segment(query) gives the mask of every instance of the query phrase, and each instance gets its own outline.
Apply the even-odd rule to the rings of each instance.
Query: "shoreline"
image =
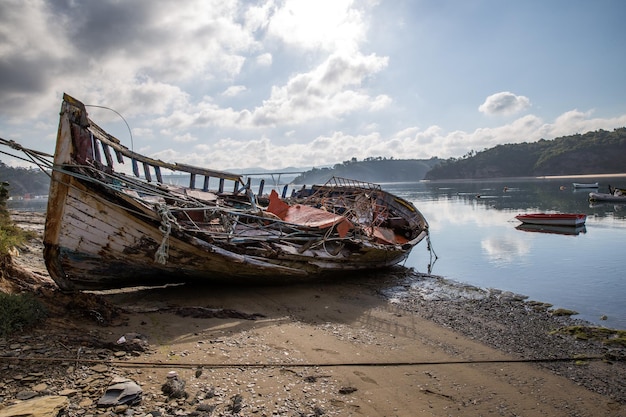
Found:
[[[592,178],[626,178],[626,173],[616,173],[614,174],[591,174],[569,175],[541,176],[510,177],[480,178],[446,179],[422,180],[419,182],[428,182],[433,183],[454,181],[455,182],[482,182],[487,181],[502,182],[511,181],[534,180],[540,181],[541,180],[566,179],[571,180],[581,178],[587,179]]]
[[[383,272],[363,274],[341,281],[279,286],[234,287],[190,286],[116,291],[65,298],[51,290],[41,290],[57,308],[44,326],[0,342],[0,369],[2,398],[0,407],[15,405],[31,391],[35,400],[47,394],[65,396],[74,413],[104,415],[97,402],[116,375],[136,381],[143,390],[141,403],[118,410],[143,416],[156,411],[164,417],[194,413],[229,416],[241,405],[241,415],[312,415],[431,416],[500,414],[534,416],[626,415],[626,349],[553,331],[568,326],[583,324],[580,320],[551,314],[548,306],[511,293],[460,285],[455,289],[470,294],[466,297],[454,297],[454,283],[399,267]],[[38,240],[16,262],[45,281],[46,275]],[[161,388],[171,370],[186,382],[187,398],[167,398]],[[142,335],[135,344],[119,343],[121,336]],[[453,287],[436,294],[431,288]],[[423,279],[426,290],[412,284]]]

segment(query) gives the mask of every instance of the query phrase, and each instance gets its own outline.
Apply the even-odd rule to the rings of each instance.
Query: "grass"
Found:
[[[8,183],[4,182],[0,182],[0,256],[5,256],[10,254],[11,249],[22,244],[33,235],[32,234],[19,228],[14,224],[6,207],[6,202],[8,198]]]
[[[5,337],[35,325],[46,316],[46,311],[44,306],[31,294],[8,294],[0,291],[0,337]],[[6,267],[11,264],[11,253],[13,248],[22,244],[31,237],[30,233],[16,226],[13,222],[6,207],[6,202],[8,197],[7,182],[0,182],[0,266],[2,266],[0,273],[0,279],[5,278]]]

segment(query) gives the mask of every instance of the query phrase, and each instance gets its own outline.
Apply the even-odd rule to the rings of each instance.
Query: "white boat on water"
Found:
[[[599,188],[599,184],[598,182],[592,183],[580,183],[574,182],[573,184],[573,188],[577,189],[580,188]]]

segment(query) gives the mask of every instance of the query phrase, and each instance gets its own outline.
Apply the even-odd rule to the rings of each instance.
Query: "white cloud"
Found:
[[[267,67],[271,66],[273,59],[271,54],[269,53],[264,53],[256,57],[256,61],[258,65],[263,67]]]
[[[488,115],[510,115],[525,110],[530,107],[530,100],[524,96],[519,96],[509,92],[501,92],[494,94],[487,97],[484,103],[479,106],[479,111]]]
[[[197,138],[193,137],[191,134],[187,133],[183,135],[179,135],[175,136],[173,140],[176,142],[181,143],[188,143],[197,141]]]
[[[268,35],[279,39],[286,44],[299,48],[310,49],[320,49],[329,51],[346,50],[353,51],[357,49],[357,44],[364,40],[366,27],[364,23],[362,13],[353,7],[353,0],[286,0],[282,7],[278,9],[272,17],[268,29]]]
[[[360,54],[348,55],[333,54],[318,66],[309,72],[294,75],[284,86],[274,86],[268,99],[264,100],[261,106],[251,109],[238,110],[231,108],[222,108],[207,96],[203,101],[184,111],[175,111],[168,117],[159,119],[158,124],[168,128],[187,128],[203,126],[215,126],[244,129],[263,127],[286,126],[323,118],[338,119],[345,115],[360,110],[377,111],[389,105],[391,98],[385,95],[374,97],[369,96],[366,91],[360,87],[364,80],[385,68],[388,59],[371,55],[365,56]],[[241,91],[240,86],[234,86],[235,92]]]
[[[221,94],[224,96],[228,97],[232,97],[236,96],[245,91],[246,91],[246,87],[241,85],[233,85],[235,86],[230,86]]]

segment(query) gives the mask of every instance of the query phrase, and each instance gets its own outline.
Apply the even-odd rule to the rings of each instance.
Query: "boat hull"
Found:
[[[573,187],[576,188],[599,188],[599,183],[597,182],[595,183],[573,183]]]
[[[163,238],[159,220],[132,216],[128,210],[120,208],[120,202],[94,197],[92,193],[78,182],[72,180],[59,222],[63,225],[55,243],[45,240],[44,255],[48,271],[63,290],[90,290],[136,286],[152,286],[170,283],[243,280],[247,282],[292,281],[342,272],[380,268],[394,265],[404,260],[410,251],[399,246],[391,248],[385,245],[361,245],[360,250],[333,252],[339,248],[332,242],[325,248],[306,250],[299,254],[297,250],[288,251],[280,242],[270,243],[266,253],[275,253],[275,258],[246,254],[243,246],[234,244],[226,245],[216,245],[186,234],[173,234],[168,237],[167,263],[161,264],[154,260]],[[425,233],[411,244],[416,244],[426,237]]]
[[[63,291],[96,290],[193,282],[285,282],[331,276],[342,276],[349,272],[385,268],[405,260],[413,248],[428,236],[428,224],[419,211],[410,203],[371,185],[352,181],[316,188],[314,195],[282,201],[274,191],[269,198],[261,199],[250,191],[240,192],[243,182],[237,175],[155,161],[123,148],[86,117],[85,108],[68,96],[62,107],[54,166],[51,180],[44,237],[44,260],[51,276]],[[161,167],[183,169],[191,176],[190,185],[186,187],[170,187],[159,181],[151,184],[149,170],[155,170],[157,177]],[[118,160],[130,156],[134,167],[143,164],[145,175],[139,180],[112,170],[113,154],[109,148],[115,149]],[[219,189],[208,190],[209,176],[219,178]],[[195,187],[195,174],[205,177],[203,189]],[[224,191],[224,180],[234,181],[233,191]],[[93,155],[106,155],[106,165]],[[267,208],[258,205],[261,200],[269,202]]]
[[[589,200],[593,202],[609,202],[622,203],[626,203],[626,195],[617,195],[605,193],[600,193],[591,192],[589,195]]]
[[[517,215],[516,218],[525,224],[538,225],[561,226],[568,226],[573,227],[583,225],[586,220],[586,215],[582,214],[567,214],[536,213],[532,214]]]

